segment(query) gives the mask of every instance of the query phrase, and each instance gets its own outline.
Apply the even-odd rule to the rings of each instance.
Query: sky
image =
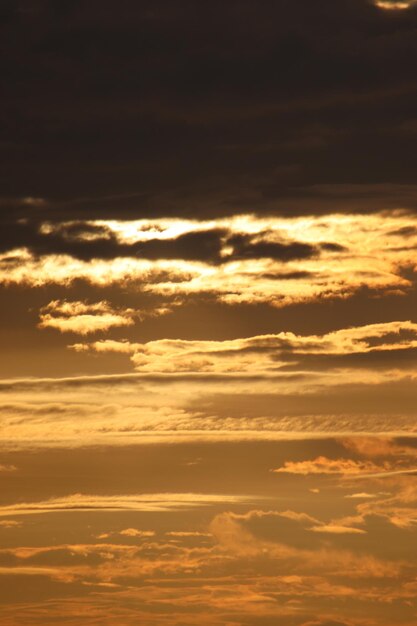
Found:
[[[415,626],[417,620],[417,184],[414,171],[417,160],[417,3],[410,0],[193,0],[4,0],[0,9],[1,82],[0,237],[0,626]]]

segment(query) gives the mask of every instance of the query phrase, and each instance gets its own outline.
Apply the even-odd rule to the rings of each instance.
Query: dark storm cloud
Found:
[[[294,212],[349,210],[371,211],[396,206],[417,207],[417,191],[414,183],[417,38],[417,10],[382,11],[366,0],[275,1],[235,0],[228,2],[197,3],[186,0],[123,1],[55,2],[48,0],[19,0],[3,2],[0,17],[3,54],[0,69],[5,83],[0,116],[4,127],[1,162],[3,195],[12,202],[1,211],[21,216],[36,215],[71,218],[168,214],[222,214],[240,210]],[[14,198],[49,198],[49,203],[17,207]]]

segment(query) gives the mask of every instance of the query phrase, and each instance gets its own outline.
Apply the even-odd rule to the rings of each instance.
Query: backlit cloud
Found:
[[[370,325],[360,327],[343,329],[323,335],[303,336],[288,332],[283,332],[276,335],[264,335],[239,339],[219,341],[195,341],[175,339],[162,339],[142,344],[106,339],[87,344],[77,343],[70,346],[75,352],[112,353],[120,353],[129,355],[136,371],[154,373],[209,372],[218,374],[239,373],[257,373],[272,374],[287,369],[306,371],[311,367],[315,369],[327,369],[333,367],[349,369],[359,366],[361,370],[365,369],[368,357],[368,369],[374,369],[377,363],[386,369],[398,369],[396,358],[409,349],[412,356],[417,345],[417,324],[405,321]]]
[[[136,314],[133,309],[113,309],[109,303],[105,301],[98,302],[92,304],[79,301],[60,301],[54,300],[41,309],[39,328],[53,328],[63,332],[70,332],[85,335],[107,330],[113,327],[129,326],[134,324],[134,319]]]
[[[405,270],[415,268],[415,247],[417,239],[416,217],[400,212],[388,214],[364,215],[332,215],[324,217],[292,218],[262,218],[251,215],[245,215],[211,221],[200,221],[171,219],[141,220],[128,222],[102,221],[57,225],[45,223],[35,227],[35,234],[17,231],[15,244],[9,243],[0,256],[0,282],[4,284],[19,284],[37,286],[61,283],[70,285],[79,278],[97,286],[124,284],[135,285],[146,293],[159,295],[165,298],[185,298],[208,294],[216,300],[233,305],[241,303],[266,303],[278,307],[325,298],[347,298],[362,288],[401,294],[410,289],[410,280],[405,277]]]

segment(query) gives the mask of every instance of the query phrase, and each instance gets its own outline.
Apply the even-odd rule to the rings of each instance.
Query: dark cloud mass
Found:
[[[373,210],[398,204],[415,208],[417,195],[414,185],[416,87],[415,82],[417,9],[385,12],[366,0],[310,0],[258,2],[251,0],[203,3],[161,0],[140,3],[128,0],[117,6],[111,0],[57,3],[46,0],[19,0],[2,3],[1,24],[3,93],[1,111],[4,130],[2,141],[3,212],[73,217],[100,215],[146,217],[151,214],[222,214],[244,209],[293,213],[314,210]],[[16,198],[46,198],[50,204],[16,207]]]
[[[131,257],[154,260],[161,259],[180,259],[218,264],[232,260],[269,258],[284,262],[299,259],[307,259],[319,254],[321,249],[333,251],[343,251],[342,245],[328,243],[318,246],[298,242],[278,243],[260,239],[249,235],[234,235],[226,230],[218,228],[202,231],[190,232],[168,240],[153,239],[131,244],[121,242],[109,228],[81,222],[59,225],[51,231],[42,231],[42,224],[24,221],[10,222],[5,223],[6,228],[0,235],[0,253],[10,252],[18,248],[26,248],[37,257],[52,254],[66,254],[78,259],[86,261],[94,259],[113,259],[117,257]],[[227,255],[222,254],[223,247],[232,247]],[[6,263],[13,262],[14,256],[5,259]]]

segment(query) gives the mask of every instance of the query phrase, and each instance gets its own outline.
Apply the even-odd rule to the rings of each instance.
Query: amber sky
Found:
[[[3,0],[0,9],[1,81],[0,280],[0,626],[414,626],[417,622],[417,85],[417,8],[412,0]]]

